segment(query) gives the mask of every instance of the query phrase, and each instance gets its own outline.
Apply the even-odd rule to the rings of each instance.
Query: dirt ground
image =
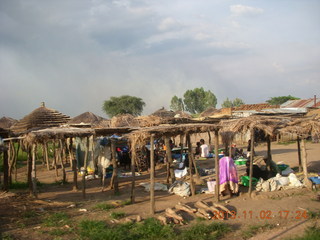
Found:
[[[83,199],[80,180],[79,182],[80,191],[76,192],[72,191],[72,184],[54,184],[56,179],[54,170],[48,171],[43,167],[39,165],[37,171],[37,178],[44,185],[39,187],[39,194],[38,199],[31,198],[25,190],[13,190],[6,193],[0,191],[0,231],[3,236],[11,236],[7,239],[55,239],[48,233],[49,229],[42,224],[43,216],[55,212],[64,212],[68,214],[74,223],[83,219],[92,220],[103,220],[110,221],[109,212],[102,211],[95,208],[98,203],[105,202],[115,203],[130,199],[131,177],[119,178],[120,194],[114,195],[113,191],[108,188],[102,193],[99,179],[87,181],[86,199]],[[273,225],[270,229],[251,238],[253,239],[283,239],[289,237],[301,235],[306,227],[314,225],[320,226],[320,221],[304,215],[305,211],[320,212],[319,190],[310,191],[305,188],[300,189],[282,190],[275,192],[262,193],[255,192],[251,198],[247,193],[248,188],[241,186],[241,196],[228,197],[222,197],[221,203],[237,213],[234,219],[228,218],[224,220],[206,220],[210,221],[222,221],[230,225],[234,231],[227,234],[224,239],[243,239],[243,232],[251,226],[262,225]],[[178,202],[185,203],[191,206],[198,200],[203,200],[209,204],[213,204],[214,194],[200,193],[202,188],[207,188],[206,181],[210,176],[202,176],[203,184],[196,185],[197,195],[185,198],[175,195],[171,195],[164,191],[156,191],[156,215],[163,215],[166,208],[175,206]],[[144,219],[150,216],[149,194],[138,184],[149,181],[149,172],[143,172],[136,180],[136,203],[119,207],[114,210],[124,212],[127,218],[134,218],[138,215]],[[298,162],[297,148],[296,144],[285,145],[272,143],[272,157],[275,162],[287,164],[292,168],[296,169]],[[308,170],[320,174],[320,143],[307,143]],[[156,182],[166,184],[165,168],[157,167],[156,174]],[[197,165],[204,168],[214,168],[214,160],[198,160]],[[256,147],[256,155],[261,156],[266,155],[266,145],[262,144]],[[26,181],[26,168],[20,168],[18,176],[18,181]],[[183,214],[189,221],[189,226],[197,217]],[[241,165],[238,169],[238,175],[244,174],[245,168]],[[58,239],[70,239],[69,235],[63,235]],[[72,174],[68,172],[68,181],[72,182]],[[108,186],[110,178],[105,182]]]

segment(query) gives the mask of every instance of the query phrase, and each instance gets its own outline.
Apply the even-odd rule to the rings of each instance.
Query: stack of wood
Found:
[[[157,217],[159,221],[163,223],[165,225],[171,223],[179,224],[183,225],[187,222],[186,221],[181,214],[177,212],[180,211],[188,213],[196,216],[202,218],[210,220],[211,219],[215,219],[224,220],[229,214],[232,215],[232,213],[229,209],[224,206],[220,204],[213,203],[213,204],[214,205],[210,206],[205,202],[201,201],[197,201],[194,205],[195,205],[195,208],[189,206],[185,204],[179,203],[175,205],[175,209],[171,208],[167,208],[165,211],[165,216],[161,216],[163,215]]]

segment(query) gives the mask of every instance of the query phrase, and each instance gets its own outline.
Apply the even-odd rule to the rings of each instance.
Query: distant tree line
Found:
[[[174,111],[186,111],[192,114],[198,114],[202,112],[211,107],[216,108],[217,103],[217,99],[214,93],[209,90],[205,91],[203,87],[199,88],[196,88],[192,90],[187,90],[183,95],[183,97],[173,96],[170,102],[170,109]],[[118,97],[112,97],[108,100],[104,101],[102,109],[110,118],[119,114],[130,114],[135,116],[139,116],[141,115],[146,104],[141,98],[127,95],[125,95]],[[280,105],[289,100],[296,100],[300,98],[289,95],[287,96],[272,97],[268,100],[266,102],[272,105]],[[232,99],[226,98],[221,105],[222,108],[238,107],[245,104],[243,100],[239,98]]]

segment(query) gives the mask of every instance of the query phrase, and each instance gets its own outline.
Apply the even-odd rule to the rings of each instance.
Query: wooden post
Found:
[[[150,138],[150,206],[150,214],[153,215],[155,214],[155,198],[154,194],[155,178],[154,174],[155,172],[154,154],[154,135],[152,134]]]
[[[111,180],[111,190],[113,187],[114,191],[114,194],[117,194],[119,191],[118,185],[117,166],[116,153],[116,149],[115,140],[113,139],[111,139],[111,148],[112,156],[113,172]]]
[[[209,146],[209,150],[211,145],[212,145],[212,141],[210,131],[208,131],[208,135],[209,143],[208,141]]]
[[[4,149],[3,154],[3,171],[4,173],[3,190],[6,191],[9,189],[9,172],[8,155],[8,149]]]
[[[192,158],[193,160],[192,143],[191,145],[190,135],[188,134],[187,133],[186,138],[188,147],[189,163],[189,169],[190,179],[190,183],[191,193],[193,197],[195,194],[195,189],[192,170],[193,163]]]
[[[230,139],[229,150],[229,157],[232,158],[232,142]]]
[[[183,158],[183,141],[184,137],[181,133],[180,138],[180,146],[181,144],[180,149],[180,162],[182,162]]]
[[[32,192],[33,196],[37,198],[37,186],[36,169],[36,144],[33,144],[32,147],[32,171],[31,175],[32,185]]]
[[[254,128],[252,128],[251,131],[251,141],[250,158],[250,163],[249,180],[249,195],[251,198],[252,188],[252,182],[253,166],[253,159],[254,143]]]
[[[63,142],[60,138],[59,143],[60,146],[59,151],[59,156],[62,170],[63,180],[62,178],[62,183],[66,183],[67,182],[66,177],[66,173],[64,164],[63,159],[65,157],[64,146],[65,148],[64,140]]]
[[[215,169],[216,177],[215,194],[215,201],[218,202],[219,202],[220,198],[220,179],[219,174],[220,176],[219,169],[219,135],[218,130],[215,130]]]
[[[308,178],[307,161],[307,155],[305,139],[303,138],[301,139],[302,155],[302,165],[304,176],[304,183],[307,188],[311,190],[312,190],[312,184],[310,180]]]
[[[27,148],[27,157],[28,155],[27,162],[27,177],[29,189],[29,194],[31,195],[33,194],[32,177],[32,155],[31,150],[29,145]]]
[[[135,161],[136,155],[136,148],[135,144],[132,148],[131,146],[131,171],[132,175],[131,184],[131,195],[130,200],[131,198],[131,204],[135,203],[135,163],[136,159]]]
[[[272,160],[271,151],[271,137],[269,134],[267,137],[267,160],[266,165],[268,170],[271,170],[271,158]]]
[[[301,149],[300,142],[301,140],[299,136],[298,135],[297,139],[298,157],[299,168],[299,172],[302,172],[302,164],[301,153]]]
[[[83,167],[84,169],[82,177],[82,193],[84,200],[86,196],[86,179],[85,179],[87,171],[87,165],[89,150],[89,137],[87,137],[86,140],[87,141],[86,145],[85,154],[84,163],[84,167]]]
[[[43,146],[44,148],[44,155],[46,160],[47,170],[49,171],[50,170],[49,161],[48,146],[48,142],[44,142]]]
[[[73,191],[77,191],[78,190],[77,173],[78,175],[77,171],[77,167],[76,160],[73,154],[73,141],[71,137],[70,139],[70,143],[68,147],[69,151],[69,157],[72,168],[73,176]]]
[[[172,154],[169,142],[169,136],[165,136],[165,141],[166,151],[167,159],[169,166],[169,172],[171,180],[172,185],[175,181],[175,178],[173,166]]]
[[[53,159],[53,163],[55,171],[56,177],[56,181],[58,177],[57,161],[57,157],[56,144],[54,139],[53,144],[53,155],[54,153]]]

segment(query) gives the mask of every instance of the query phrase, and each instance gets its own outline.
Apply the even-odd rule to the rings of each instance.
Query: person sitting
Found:
[[[200,146],[201,146],[200,142],[197,142],[196,145],[197,145],[195,150],[195,154],[196,156],[200,156],[201,154],[201,150]]]
[[[201,151],[200,156],[205,158],[212,157],[212,154],[209,153],[209,148],[207,144],[206,145],[204,139],[201,139],[200,142],[200,149]]]

